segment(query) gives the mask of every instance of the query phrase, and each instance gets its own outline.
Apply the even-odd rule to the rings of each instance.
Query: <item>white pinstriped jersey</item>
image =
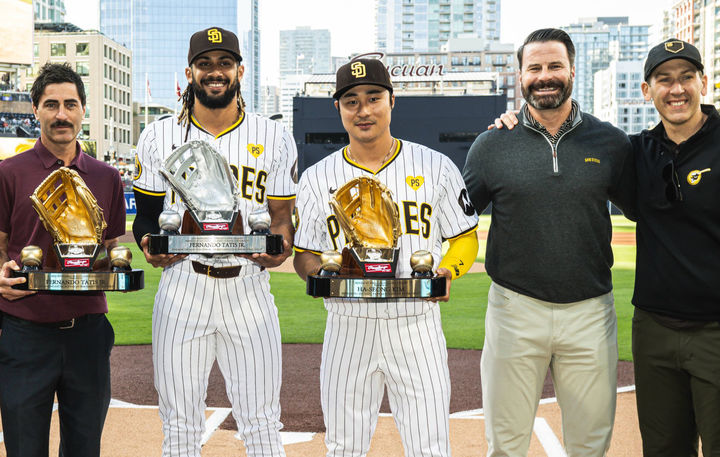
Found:
[[[298,186],[298,198],[296,204],[300,219],[295,238],[296,249],[310,251],[317,254],[330,249],[342,250],[346,241],[329,205],[330,193],[355,177],[373,175],[389,188],[398,207],[402,234],[398,241],[399,257],[397,268],[398,276],[409,277],[411,272],[409,261],[411,254],[417,250],[424,249],[430,251],[434,258],[434,269],[439,264],[443,239],[452,239],[474,229],[477,224],[477,217],[469,201],[462,176],[457,168],[447,156],[421,145],[399,140],[398,148],[392,158],[375,174],[350,160],[345,147],[305,170]],[[405,299],[394,300],[325,299],[325,305],[328,311],[350,316],[372,318],[389,318],[422,314],[428,311],[435,304],[424,300]]]
[[[187,127],[179,125],[175,116],[153,122],[142,133],[139,139],[136,155],[136,167],[134,179],[134,189],[142,193],[154,196],[165,196],[164,209],[172,209],[183,215],[186,208],[160,172],[166,158],[178,147],[191,140],[204,140],[213,146],[227,161],[237,181],[240,195],[239,206],[243,219],[244,233],[251,233],[246,217],[253,210],[266,205],[268,199],[291,199],[295,197],[296,185],[293,179],[296,167],[297,151],[294,140],[288,131],[279,123],[252,113],[245,113],[238,121],[216,137],[203,129],[193,117],[188,134]],[[250,265],[251,261],[235,256],[215,256],[211,259],[193,254],[192,259],[217,266]]]

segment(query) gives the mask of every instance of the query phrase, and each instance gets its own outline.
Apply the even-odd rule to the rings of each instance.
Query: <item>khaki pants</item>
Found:
[[[617,374],[617,325],[612,293],[579,302],[564,304],[549,303],[522,295],[493,283],[489,292],[485,340],[481,363],[483,401],[489,457],[523,457],[527,455],[534,420],[548,367],[549,366],[562,415],[564,445],[569,457],[592,456],[603,456],[609,447],[615,414]]]

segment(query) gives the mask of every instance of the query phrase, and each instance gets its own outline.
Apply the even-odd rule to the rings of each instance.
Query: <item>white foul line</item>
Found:
[[[204,432],[201,439],[201,445],[205,445],[212,435],[228,416],[231,412],[231,408],[216,408],[212,415],[206,420],[206,424]]]
[[[568,457],[564,449],[556,436],[544,418],[536,417],[534,421],[533,430],[539,441],[546,452],[548,457]]]

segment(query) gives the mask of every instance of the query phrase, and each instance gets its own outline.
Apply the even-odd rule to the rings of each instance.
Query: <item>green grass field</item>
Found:
[[[443,324],[448,346],[452,348],[481,349],[484,337],[484,321],[490,280],[485,273],[471,273],[452,283],[451,300],[441,305]],[[271,287],[278,307],[283,343],[322,343],[326,314],[321,299],[314,299],[304,294],[305,283],[294,273],[271,273]],[[145,269],[145,290],[126,294],[108,293],[110,311],[109,317],[115,329],[117,344],[149,344],[151,340],[151,320],[153,300],[161,272],[144,262],[144,258],[134,244],[125,244],[133,250],[133,267]],[[618,334],[620,359],[631,360],[630,341],[632,307],[631,302],[634,272],[635,246],[614,246],[615,264],[613,271],[614,290],[618,320]],[[633,231],[635,225],[621,217],[613,217],[613,223],[618,231]],[[481,220],[481,230],[489,225],[489,217],[483,216]]]

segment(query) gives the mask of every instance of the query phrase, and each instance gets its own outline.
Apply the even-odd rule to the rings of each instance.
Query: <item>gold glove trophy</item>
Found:
[[[211,145],[203,141],[193,140],[178,148],[168,157],[160,171],[186,206],[184,217],[172,210],[163,211],[159,218],[160,234],[152,234],[149,238],[148,251],[152,254],[181,254],[226,255],[242,253],[257,253],[278,254],[283,252],[282,235],[270,233],[270,215],[266,209],[257,210],[248,215],[248,222],[252,230],[252,234],[243,234],[242,218],[239,211],[237,186],[227,162]]]
[[[36,189],[30,198],[43,224],[54,240],[53,248],[55,257],[48,257],[44,270],[42,249],[36,246],[26,246],[21,252],[22,270],[12,272],[13,277],[25,277],[27,282],[12,287],[25,290],[67,292],[108,291],[134,291],[144,288],[144,271],[132,269],[130,265],[132,258],[130,250],[122,245],[114,248],[109,252],[110,265],[108,270],[93,270],[98,254],[102,249],[102,233],[107,226],[102,211],[90,190],[76,171],[63,167],[49,175]],[[60,270],[53,269],[56,259]]]
[[[433,257],[430,252],[423,250],[416,251],[410,258],[412,273],[410,278],[396,278],[398,255],[397,241],[401,233],[398,210],[387,187],[375,178],[359,177],[351,180],[336,191],[329,202],[350,245],[341,251],[326,251],[321,254],[321,271],[316,275],[309,275],[307,282],[307,294],[318,297],[382,299],[442,297],[446,294],[446,277],[432,276]]]

